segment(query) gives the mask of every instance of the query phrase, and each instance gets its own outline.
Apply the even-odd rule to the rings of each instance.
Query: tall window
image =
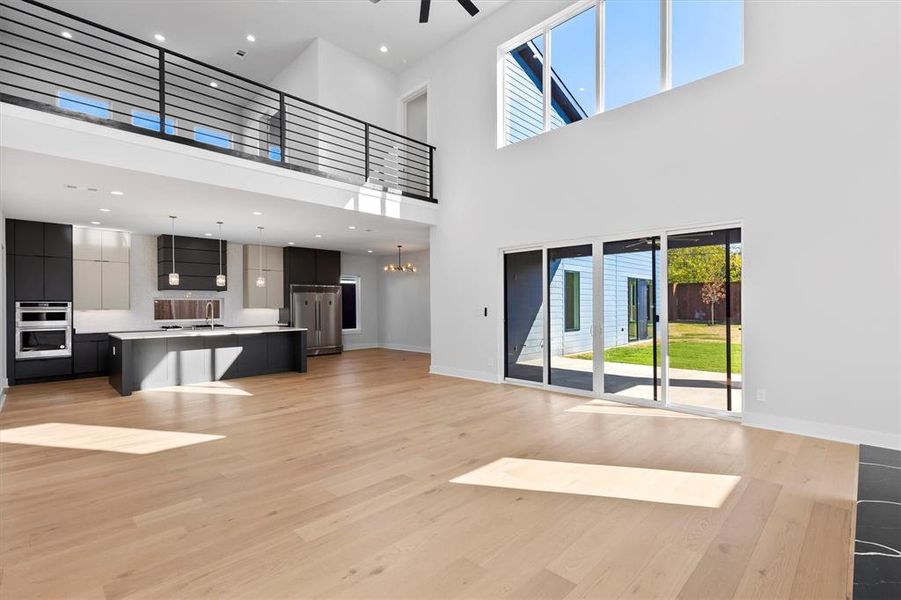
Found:
[[[743,61],[743,0],[582,0],[499,48],[503,69],[498,82],[502,88],[500,145],[511,144],[533,136],[651,96],[740,65]]]
[[[229,149],[233,148],[230,134],[228,133],[205,127],[198,126],[193,129],[195,141],[222,148]]]
[[[580,330],[580,314],[581,310],[580,303],[580,272],[576,271],[565,271],[564,276],[564,325],[565,331],[576,331]]]
[[[74,112],[78,112],[90,116],[98,118],[106,119],[110,118],[110,102],[80,95],[63,90],[59,90],[57,94],[57,101],[59,108]]]
[[[342,290],[342,329],[344,333],[352,333],[361,331],[361,288],[359,276],[341,276],[340,283]]]

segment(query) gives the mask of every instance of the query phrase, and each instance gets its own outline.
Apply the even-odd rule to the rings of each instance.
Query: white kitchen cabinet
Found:
[[[87,228],[75,227],[73,231],[73,309],[78,310],[124,310],[130,308],[130,234],[126,232],[111,231]]]
[[[283,248],[274,246],[263,246],[246,244],[244,248],[243,256],[244,260],[244,308],[264,308],[277,309],[283,307]],[[262,288],[256,287],[256,281],[260,274],[260,265],[262,265],[262,274],[266,281],[266,286]]]

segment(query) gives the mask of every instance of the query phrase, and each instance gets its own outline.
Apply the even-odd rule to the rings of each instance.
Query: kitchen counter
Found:
[[[196,329],[187,328],[150,331],[144,331],[113,333],[107,334],[111,337],[124,340],[156,339],[160,338],[193,337],[232,335],[247,335],[271,333],[281,333],[307,331],[307,328],[299,328],[282,326],[268,325],[256,327],[217,327],[213,329],[204,328]]]
[[[290,371],[304,373],[307,369],[307,330],[303,328],[271,326],[190,330],[186,329],[116,333],[109,333],[109,382],[122,396],[128,396],[134,391],[191,384]]]

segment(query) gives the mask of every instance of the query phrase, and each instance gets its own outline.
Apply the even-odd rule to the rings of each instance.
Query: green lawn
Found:
[[[670,366],[674,368],[719,372],[726,372],[725,326],[690,323],[671,323],[670,328]],[[653,362],[652,346],[650,342],[642,342],[605,349],[604,361],[652,366]],[[739,326],[733,326],[731,350],[732,358],[731,371],[736,374],[741,372],[741,334]],[[575,358],[590,360],[593,356],[590,352],[571,356]]]

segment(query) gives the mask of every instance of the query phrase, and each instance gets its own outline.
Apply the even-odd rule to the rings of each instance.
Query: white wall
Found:
[[[5,239],[6,228],[5,219],[3,213],[3,205],[2,198],[0,198],[0,318],[4,319],[0,327],[0,388],[7,387],[7,379],[6,310],[6,270],[7,266],[6,251],[6,237]]]
[[[157,240],[155,236],[133,234],[130,257],[130,281],[131,309],[127,310],[74,311],[73,317],[75,329],[79,333],[158,329],[162,324],[153,320],[153,298],[223,298],[223,315],[221,322],[228,326],[243,326],[272,325],[278,322],[278,311],[270,309],[243,309],[243,245],[228,243],[227,254],[227,266],[228,290],[224,292],[192,291],[157,291]]]
[[[744,272],[743,277],[746,423],[840,439],[900,447],[899,382],[899,328],[899,46],[899,4],[871,2],[772,2],[746,1],[744,66],[502,149],[496,149],[496,46],[548,17],[560,6],[528,2],[512,2],[400,76],[399,89],[412,89],[428,80],[431,106],[430,138],[438,148],[436,184],[442,212],[431,239],[432,370],[495,380],[498,375],[500,279],[500,247],[594,236],[618,236],[662,228],[743,221]],[[490,306],[488,319],[477,316],[479,306]]]
[[[429,250],[404,254],[403,263],[412,262],[417,268],[417,273],[386,272],[380,270],[379,295],[379,342],[382,347],[419,352],[429,352],[431,347],[430,312],[430,269]],[[381,257],[380,268],[389,262],[396,261],[396,257]]]
[[[343,335],[343,349],[348,350],[377,347],[379,342],[379,280],[381,267],[378,257],[370,255],[357,255],[341,253],[341,276],[360,276],[361,295],[360,310],[360,318],[361,332]]]

